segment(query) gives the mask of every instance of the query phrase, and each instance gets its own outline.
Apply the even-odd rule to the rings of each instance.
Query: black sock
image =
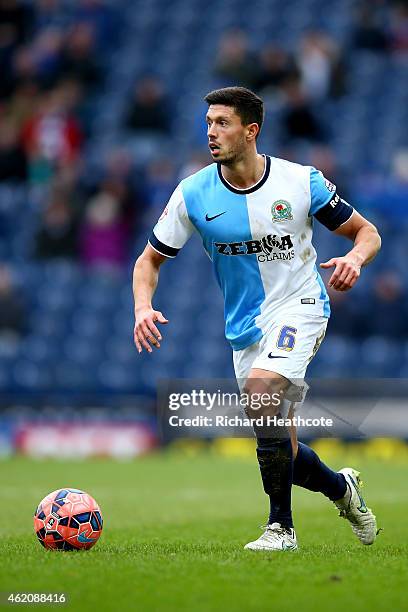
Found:
[[[293,463],[293,484],[300,486],[309,490],[322,493],[333,501],[340,499],[344,496],[347,488],[346,482],[344,476],[332,470],[322,462],[314,450],[304,444],[299,442],[297,455]]]
[[[268,524],[279,523],[285,528],[289,528],[293,527],[291,507],[291,491],[293,476],[293,453],[290,439],[258,438],[257,455],[259,465],[265,492],[269,497],[270,501],[270,512]]]

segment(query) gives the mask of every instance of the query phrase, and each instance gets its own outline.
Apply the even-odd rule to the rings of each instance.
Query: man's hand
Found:
[[[353,287],[360,275],[361,265],[357,257],[352,256],[348,255],[341,257],[333,258],[326,262],[320,264],[320,268],[330,268],[335,266],[335,269],[329,280],[328,285],[338,291],[347,291]]]
[[[345,237],[353,241],[354,245],[353,249],[344,256],[333,258],[326,262],[320,264],[321,268],[330,268],[335,266],[335,269],[329,280],[329,286],[338,291],[349,291],[355,284],[360,275],[361,267],[366,265],[372,261],[381,247],[381,239],[375,226],[368,221],[355,210],[350,218],[337,229],[333,232],[339,236]]]
[[[154,322],[156,321],[163,324],[167,324],[168,320],[163,315],[160,311],[156,311],[151,307],[144,307],[135,310],[134,342],[138,351],[141,354],[143,346],[149,353],[153,352],[150,343],[159,348],[162,337],[160,332]]]

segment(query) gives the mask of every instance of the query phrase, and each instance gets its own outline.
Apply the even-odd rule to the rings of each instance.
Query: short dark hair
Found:
[[[211,91],[204,98],[208,105],[214,105],[218,104],[233,107],[236,113],[241,119],[242,125],[247,125],[251,123],[258,123],[260,132],[264,118],[264,107],[263,100],[252,91],[244,87],[234,86]]]

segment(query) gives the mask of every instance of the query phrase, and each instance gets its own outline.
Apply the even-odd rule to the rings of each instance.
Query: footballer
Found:
[[[346,237],[354,243],[349,252],[319,265],[323,268],[334,268],[328,283],[336,291],[349,291],[360,277],[361,268],[369,263],[379,251],[381,242],[376,228],[338,195],[335,186],[316,169],[258,153],[256,144],[264,118],[263,100],[249,90],[241,87],[229,87],[210,92],[205,98],[209,108],[206,117],[209,149],[214,162],[179,183],[154,229],[145,250],[136,261],[133,278],[135,309],[134,341],[139,352],[161,346],[162,334],[156,325],[168,322],[161,312],[153,309],[152,300],[158,281],[160,265],[169,258],[174,258],[195,230],[200,234],[224,296],[225,334],[232,348],[235,373],[240,386],[249,395],[267,391],[270,395],[279,394],[284,404],[304,378],[308,366],[324,337],[330,312],[328,294],[316,266],[316,252],[312,244],[312,225],[313,217],[337,235]],[[295,550],[298,546],[292,518],[291,487],[296,485],[321,493],[335,504],[362,544],[370,545],[375,541],[377,530],[375,516],[363,500],[358,471],[349,467],[336,472],[325,465],[311,448],[297,440],[293,430],[255,427],[258,461],[264,490],[269,498],[269,516],[260,538],[246,544],[245,549],[274,551]]]

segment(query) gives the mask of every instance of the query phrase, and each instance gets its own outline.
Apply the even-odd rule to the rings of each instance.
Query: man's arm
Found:
[[[375,226],[366,219],[355,210],[350,218],[334,232],[338,235],[346,237],[355,242],[354,246],[349,253],[342,257],[335,257],[324,263],[320,264],[320,268],[330,268],[335,266],[335,269],[329,280],[329,286],[338,291],[346,291],[352,288],[360,275],[361,267],[371,262],[375,257],[381,246],[381,239]]]
[[[159,269],[163,262],[167,260],[168,258],[155,251],[148,243],[145,249],[135,263],[133,274],[133,287],[135,320],[134,333],[134,341],[139,353],[142,353],[143,346],[148,352],[152,352],[151,343],[160,349],[161,334],[156,326],[154,322],[157,321],[164,324],[169,322],[160,311],[155,311],[152,306],[152,299],[158,283]]]

